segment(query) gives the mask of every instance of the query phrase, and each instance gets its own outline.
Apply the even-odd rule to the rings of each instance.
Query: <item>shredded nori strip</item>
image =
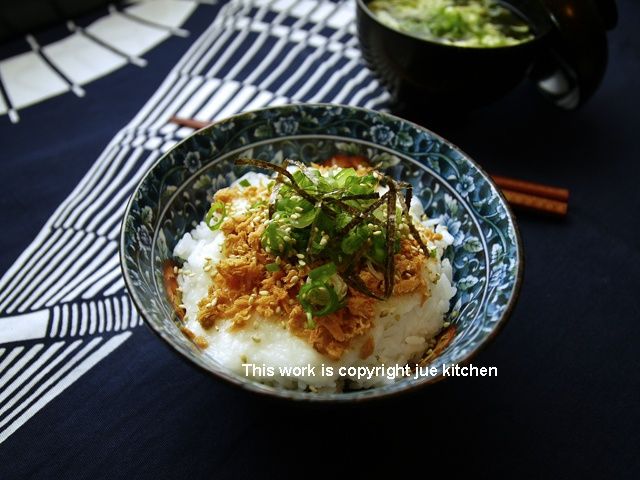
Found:
[[[340,207],[352,216],[357,217],[361,212],[358,210],[343,202],[342,199],[338,199],[330,197],[325,199],[327,203],[331,203],[336,205]],[[374,217],[371,217],[367,220],[371,223],[378,226],[383,226],[379,220]]]
[[[255,166],[260,168],[274,170],[280,174],[288,178],[291,182],[290,186],[301,196],[313,204],[316,204],[317,199],[300,187],[291,173],[284,167],[264,161],[256,159],[246,159],[240,158],[235,161],[236,165],[248,165]]]
[[[428,258],[429,254],[428,249],[424,243],[419,233],[413,224],[407,203],[406,203],[404,198],[401,195],[400,201],[407,224],[410,230],[411,235],[412,235],[423,251]]]
[[[388,297],[381,296],[374,292],[365,285],[357,274],[355,273],[354,268],[360,261],[366,250],[370,245],[371,241],[367,240],[361,249],[356,252],[343,273],[346,280],[348,280],[353,288],[370,297],[380,300],[384,300]]]
[[[386,240],[387,252],[384,276],[384,284],[385,288],[384,293],[385,298],[389,298],[393,291],[395,275],[395,256],[394,251],[396,227],[396,205],[397,191],[395,182],[392,180],[387,183],[389,188],[387,202],[387,223]]]
[[[371,194],[358,194],[342,196],[340,200],[344,201],[351,200],[368,200],[379,199],[380,195],[378,193],[375,193]]]
[[[411,203],[412,199],[413,187],[410,183],[404,182],[403,183],[402,188],[403,186],[406,190],[405,195],[405,202],[407,206],[407,208],[410,208]]]
[[[388,193],[385,193],[382,197],[378,198],[378,200],[372,204],[363,211],[358,213],[345,227],[338,232],[338,237],[342,237],[354,228],[366,220],[369,215],[387,201]]]
[[[389,297],[382,297],[377,294],[368,288],[357,275],[353,274],[345,278],[350,282],[352,287],[364,294],[370,297],[374,298],[378,300],[384,300]]]

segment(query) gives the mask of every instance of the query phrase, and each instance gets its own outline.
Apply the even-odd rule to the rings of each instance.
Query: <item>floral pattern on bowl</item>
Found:
[[[441,365],[467,362],[503,325],[516,301],[522,276],[522,252],[516,224],[505,201],[487,175],[459,149],[426,129],[387,114],[338,105],[290,105],[240,114],[196,132],[159,159],[147,173],[133,194],[124,217],[120,248],[122,268],[130,295],[145,321],[176,350],[197,365],[227,380],[253,391],[296,399],[341,401],[377,397],[435,381],[440,377],[408,378],[386,386],[368,390],[329,394],[290,391],[267,386],[230,372],[203,355],[179,330],[178,320],[163,290],[162,264],[169,259],[178,240],[204,217],[214,193],[232,182],[248,169],[234,164],[236,158],[256,158],[278,163],[288,158],[306,162],[320,162],[337,153],[364,155],[382,170],[397,179],[411,182],[429,217],[439,218],[454,238],[454,244],[445,253],[452,263],[457,291],[446,320],[456,328],[453,340],[432,363],[441,371]]]

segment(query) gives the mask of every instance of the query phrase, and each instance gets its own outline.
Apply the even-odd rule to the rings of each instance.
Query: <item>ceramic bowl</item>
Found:
[[[367,6],[370,0],[356,0],[358,35],[363,55],[370,69],[375,72],[391,94],[395,110],[418,114],[420,109],[441,114],[465,111],[490,103],[506,94],[525,78],[542,52],[546,49],[552,29],[551,17],[539,2],[530,0],[511,0],[500,3],[509,4],[532,27],[534,39],[511,46],[486,48],[462,47],[428,40],[390,28],[380,22]]]
[[[162,271],[163,263],[173,258],[172,251],[178,240],[204,217],[214,193],[232,182],[248,169],[233,165],[238,157],[251,157],[278,163],[287,157],[307,163],[322,161],[337,153],[365,155],[396,179],[411,182],[429,217],[441,217],[455,241],[445,254],[452,261],[456,291],[446,320],[452,324],[440,337],[440,354],[431,360],[439,371],[443,364],[468,362],[504,325],[517,300],[523,267],[521,246],[516,223],[504,199],[486,173],[458,148],[430,131],[394,116],[368,110],[336,105],[291,105],[239,114],[194,133],[163,156],[147,172],[130,199],[123,221],[120,250],[123,274],[131,297],[144,320],[167,344],[194,364],[219,377],[248,390],[278,397],[316,401],[351,401],[385,396],[433,383],[443,377],[407,378],[387,386],[366,390],[327,394],[293,391],[266,386],[225,369],[203,354],[179,329],[179,322],[164,292]]]

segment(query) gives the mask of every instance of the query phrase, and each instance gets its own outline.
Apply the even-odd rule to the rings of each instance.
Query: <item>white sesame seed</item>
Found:
[[[270,293],[266,290],[260,290],[259,294],[262,296],[268,296],[269,294]]]
[[[307,263],[303,260],[299,260],[298,264],[301,266],[305,266],[306,264]]]
[[[299,280],[299,276],[295,275],[290,279],[291,283],[297,283]]]
[[[306,258],[305,257],[305,255],[300,253],[296,254],[297,258],[302,259]]]

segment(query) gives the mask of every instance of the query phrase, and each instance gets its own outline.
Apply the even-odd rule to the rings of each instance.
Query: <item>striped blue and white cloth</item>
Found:
[[[174,115],[207,121],[220,119],[242,111],[295,102],[332,102],[384,109],[389,96],[363,64],[355,35],[353,0],[232,0],[213,9],[196,9],[194,15],[216,13],[209,26],[191,45],[157,90],[135,116],[107,145],[81,181],[51,216],[37,236],[0,279],[0,444],[75,382],[82,382],[84,374],[100,362],[109,362],[109,355],[133,337],[141,321],[126,294],[119,267],[117,244],[120,223],[127,199],[147,168],[166,151],[193,131],[167,122]]]

